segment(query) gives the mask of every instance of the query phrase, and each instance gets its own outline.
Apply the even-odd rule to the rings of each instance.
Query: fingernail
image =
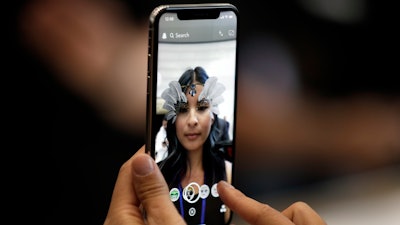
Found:
[[[149,156],[145,155],[138,155],[133,164],[134,168],[133,168],[136,175],[141,176],[146,176],[153,172],[154,170],[154,165],[153,161]]]
[[[232,185],[225,181],[220,181],[218,185],[219,186],[221,186],[225,188],[230,188],[234,189],[234,185],[233,187]]]

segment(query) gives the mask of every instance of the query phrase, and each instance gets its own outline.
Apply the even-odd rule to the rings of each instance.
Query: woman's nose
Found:
[[[195,109],[191,109],[189,112],[188,119],[188,125],[191,126],[196,126],[198,123],[197,113]]]

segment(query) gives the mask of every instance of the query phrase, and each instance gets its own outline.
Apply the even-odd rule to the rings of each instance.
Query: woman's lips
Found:
[[[194,140],[201,135],[198,133],[189,133],[184,135],[190,140]]]

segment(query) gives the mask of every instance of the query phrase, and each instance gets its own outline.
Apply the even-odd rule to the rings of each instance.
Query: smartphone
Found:
[[[234,5],[226,3],[201,3],[199,4],[182,4],[162,5],[155,8],[152,12],[149,19],[149,40],[147,85],[147,130],[146,151],[154,157],[166,180],[170,190],[170,198],[182,216],[188,224],[204,224],[221,225],[230,223],[233,214],[223,203],[219,197],[216,186],[220,180],[225,180],[232,184],[234,178],[236,118],[238,35],[239,28],[238,24],[239,14],[238,10]]]

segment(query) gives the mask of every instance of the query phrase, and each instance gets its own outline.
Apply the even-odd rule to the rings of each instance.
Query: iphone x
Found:
[[[165,178],[169,187],[171,200],[177,209],[188,224],[204,224],[221,225],[231,222],[232,214],[219,198],[217,187],[219,181],[224,180],[232,184],[234,169],[236,113],[237,79],[238,20],[239,14],[237,9],[234,5],[222,3],[203,3],[201,4],[184,4],[162,5],[153,10],[149,19],[149,40],[147,85],[147,133],[146,150],[155,159]]]

